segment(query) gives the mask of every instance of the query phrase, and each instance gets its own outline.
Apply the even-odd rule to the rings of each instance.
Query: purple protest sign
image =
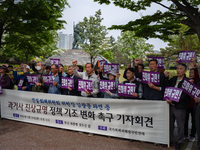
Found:
[[[27,79],[29,83],[29,84],[33,84],[38,83],[38,75],[27,75]]]
[[[178,88],[172,87],[166,87],[165,90],[163,99],[165,100],[168,99],[174,101],[179,102],[181,95],[183,90]]]
[[[135,93],[136,87],[136,85],[134,84],[118,84],[118,95],[122,96],[135,97],[131,94]]]
[[[106,62],[106,60],[100,60],[99,62],[99,66],[97,67],[103,66]]]
[[[20,79],[18,83],[18,88],[22,88],[22,87],[24,80],[25,79]]]
[[[181,88],[183,89],[183,91],[193,98],[198,97],[200,97],[200,88],[194,84],[192,83],[188,80],[184,78]]]
[[[72,78],[62,77],[61,85],[61,89],[62,88],[68,89],[68,87],[71,87],[69,88],[74,89],[74,79]]]
[[[142,71],[142,83],[146,83],[147,84],[149,82],[155,85],[160,85],[160,73],[158,72],[152,72],[146,71]]]
[[[119,64],[109,64],[107,63],[103,65],[103,70],[105,74],[107,74],[111,72],[111,71],[117,73],[119,72]]]
[[[0,84],[0,96],[2,93],[2,86]]]
[[[51,66],[53,64],[57,64],[60,69],[60,59],[58,59],[50,58]]]
[[[45,79],[45,83],[43,84],[48,85],[52,85],[53,83],[53,79],[52,75],[42,75],[43,79],[44,81]]]
[[[164,57],[153,57],[149,56],[148,58],[150,62],[151,59],[156,59],[158,62],[158,67],[156,68],[160,69],[164,69]]]
[[[195,57],[195,51],[180,51],[179,54],[178,58],[179,62],[191,62],[191,59]]]
[[[92,83],[92,81],[90,80],[78,79],[78,91],[85,91],[86,88],[88,92],[93,92]]]
[[[101,92],[105,92],[107,90],[111,91],[115,91],[116,87],[116,85],[115,80],[100,80],[99,83],[99,91]]]

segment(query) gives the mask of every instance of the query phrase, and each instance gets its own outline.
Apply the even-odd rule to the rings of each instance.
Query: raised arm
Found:
[[[78,72],[77,69],[77,60],[75,60],[72,62],[73,66],[73,74],[78,77],[82,79],[83,79],[83,74],[85,73],[81,72]]]

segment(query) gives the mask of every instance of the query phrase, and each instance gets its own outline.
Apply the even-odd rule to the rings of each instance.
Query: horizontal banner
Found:
[[[10,90],[3,90],[3,93],[0,98],[1,102],[2,117],[8,119],[31,123],[53,127],[67,129],[92,133],[123,138],[132,139],[151,142],[165,144],[169,144],[169,105],[164,101],[136,100],[114,99],[110,99],[92,98],[71,96],[48,94],[43,93],[29,92]]]

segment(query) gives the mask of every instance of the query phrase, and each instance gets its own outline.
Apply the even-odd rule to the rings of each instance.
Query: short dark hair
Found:
[[[58,69],[58,65],[57,64],[53,64],[50,66],[55,66],[56,69]]]
[[[13,66],[11,65],[9,65],[8,68],[10,67],[13,68]]]
[[[144,65],[139,63],[138,66],[142,66],[142,69],[144,69]]]
[[[132,68],[128,68],[127,71],[129,70],[130,71],[133,73],[135,73],[135,69],[131,67]]]
[[[91,64],[91,67],[94,68],[94,65],[91,63],[86,63],[85,68],[86,66],[86,65]]]
[[[195,70],[195,68],[191,68],[190,71],[193,70]]]
[[[59,66],[64,68],[63,64],[59,64],[61,65]]]
[[[187,66],[185,65],[186,64],[180,63],[176,66],[179,67],[177,66],[182,66],[186,69],[184,70],[187,70]]]
[[[153,61],[155,61],[157,65],[158,63],[157,59],[152,59],[148,61],[150,62],[149,63]]]
[[[46,71],[47,69],[51,70],[51,66],[46,66]]]

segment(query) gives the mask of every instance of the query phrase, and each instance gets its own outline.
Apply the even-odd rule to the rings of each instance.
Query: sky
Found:
[[[85,17],[89,18],[90,16],[94,16],[96,11],[100,9],[101,9],[102,15],[101,17],[105,19],[102,21],[102,25],[106,26],[107,28],[112,26],[113,25],[120,25],[128,23],[129,21],[141,18],[141,14],[144,15],[150,15],[154,13],[158,10],[165,11],[165,8],[162,7],[156,4],[154,4],[149,8],[147,10],[138,12],[138,13],[125,9],[112,5],[114,4],[107,5],[103,4],[103,5],[98,4],[97,2],[93,2],[93,0],[68,0],[70,7],[66,6],[65,10],[63,12],[63,16],[60,20],[64,20],[68,23],[64,25],[65,29],[60,30],[57,32],[62,32],[66,34],[73,34],[73,22],[77,23],[83,21],[84,16]],[[160,50],[160,48],[165,48],[168,44],[159,39],[155,39],[151,38],[151,39],[147,40],[147,43],[155,45],[154,46],[154,50]],[[116,40],[118,35],[119,36],[121,31],[119,30],[108,30],[109,33],[108,36],[113,36]]]

